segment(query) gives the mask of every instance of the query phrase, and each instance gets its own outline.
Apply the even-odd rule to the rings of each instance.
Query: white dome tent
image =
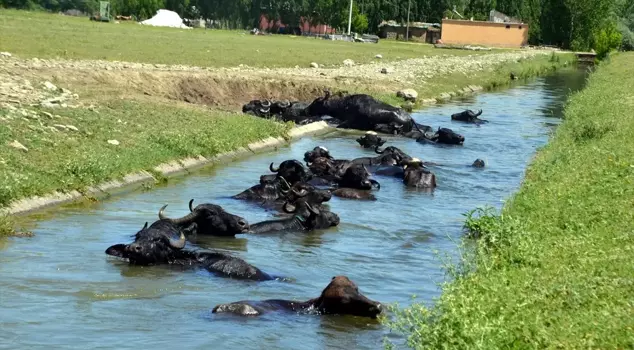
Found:
[[[192,29],[184,24],[180,16],[175,12],[168,10],[163,9],[159,9],[154,17],[141,22],[138,24],[165,27],[169,27],[185,29]]]

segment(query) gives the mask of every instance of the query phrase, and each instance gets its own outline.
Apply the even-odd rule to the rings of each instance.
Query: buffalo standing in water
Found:
[[[244,233],[249,230],[249,224],[245,219],[239,216],[228,213],[220,206],[208,203],[197,205],[194,209],[192,206],[194,199],[189,200],[189,207],[190,213],[181,218],[171,219],[165,216],[164,211],[167,205],[164,205],[159,211],[158,215],[159,219],[172,222],[175,225],[185,230],[188,234],[201,235],[226,236],[233,236],[237,234]]]
[[[485,123],[489,122],[487,120],[479,119],[478,117],[482,114],[482,110],[480,109],[477,113],[472,111],[473,110],[466,110],[462,112],[456,113],[451,115],[451,120],[460,121],[470,123],[475,123],[479,124],[481,123]]]
[[[214,307],[211,313],[229,313],[244,316],[259,316],[266,312],[282,310],[283,311],[307,314],[325,315],[329,314],[344,315],[351,315],[372,318],[377,318],[382,311],[382,307],[380,303],[372,300],[361,294],[356,284],[345,276],[337,276],[332,278],[328,286],[324,289],[319,297],[303,302],[276,299],[259,301],[250,301],[246,300],[227,304],[221,304]]]
[[[104,252],[109,255],[125,259],[132,265],[150,266],[155,265],[172,265],[189,266],[203,268],[214,274],[219,276],[239,279],[261,281],[277,279],[239,258],[223,253],[211,251],[191,251],[183,249],[186,243],[186,239],[181,229],[170,220],[158,220],[148,227],[147,221],[141,230],[136,233],[134,242],[127,244],[116,244],[111,246]]]

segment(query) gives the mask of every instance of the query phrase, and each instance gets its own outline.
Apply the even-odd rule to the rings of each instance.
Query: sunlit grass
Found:
[[[483,209],[467,217],[466,228],[479,236],[475,252],[453,266],[454,281],[444,285],[442,294],[433,308],[417,304],[405,309],[396,309],[396,319],[386,322],[394,329],[405,334],[412,348],[480,349],[577,348],[623,349],[634,347],[634,321],[633,315],[634,286],[632,257],[634,253],[634,150],[634,97],[634,53],[621,53],[606,61],[590,78],[586,89],[573,95],[565,109],[565,119],[548,145],[541,149],[527,171],[526,180],[519,191],[499,214]]]

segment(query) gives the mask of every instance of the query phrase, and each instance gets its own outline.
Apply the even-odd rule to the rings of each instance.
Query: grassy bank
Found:
[[[0,159],[4,165],[0,169],[0,206],[4,206],[15,200],[35,195],[47,194],[55,190],[67,190],[80,189],[140,170],[150,170],[159,164],[189,156],[211,156],[236,149],[267,137],[284,135],[290,126],[248,116],[212,111],[198,107],[167,104],[160,105],[135,101],[107,100],[95,110],[81,108],[45,110],[25,116],[19,111],[0,109],[0,114],[4,119],[0,126]],[[28,150],[5,146],[16,140]],[[9,233],[10,226],[0,221],[0,232]]]
[[[162,64],[178,64],[211,67],[225,67],[243,64],[255,67],[308,67],[311,62],[327,65],[341,65],[344,59],[351,59],[361,64],[374,60],[375,54],[382,54],[385,61],[440,54],[463,55],[474,54],[474,51],[454,50],[435,50],[433,46],[420,44],[410,45],[392,41],[381,41],[377,44],[365,44],[313,39],[280,35],[254,36],[241,31],[195,29],[191,30],[143,26],[133,22],[109,23],[90,22],[87,17],[74,17],[52,14],[0,9],[0,51],[7,51],[24,57],[82,59],[99,59]]]
[[[456,280],[444,286],[444,292],[432,309],[417,304],[397,312],[396,322],[390,325],[408,336],[409,346],[416,348],[479,348],[486,349],[509,348],[634,348],[634,305],[634,286],[632,258],[634,251],[634,152],[634,121],[632,92],[634,88],[634,54],[622,53],[603,63],[590,78],[586,89],[572,96],[565,110],[565,120],[549,144],[540,150],[527,172],[525,181],[519,191],[499,214],[483,209],[468,217],[466,227],[479,235],[474,254],[460,263]]]

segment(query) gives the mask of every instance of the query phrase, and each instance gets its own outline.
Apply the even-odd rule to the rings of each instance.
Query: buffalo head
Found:
[[[197,234],[205,235],[226,236],[234,236],[235,234],[246,233],[249,229],[249,224],[245,219],[239,216],[228,213],[220,206],[212,204],[201,204],[192,209],[193,198],[189,203],[190,213],[181,218],[173,219],[169,219],[164,215],[164,211],[167,205],[163,206],[159,211],[158,215],[161,220],[167,220],[181,227],[186,228]]]
[[[304,157],[304,161],[308,163],[311,163],[316,159],[321,157],[329,159],[334,159],[330,154],[327,148],[326,148],[322,146],[317,146],[311,151],[305,152]]]
[[[410,187],[425,188],[436,188],[436,178],[433,173],[423,166],[423,162],[417,158],[412,158],[403,166],[404,172],[403,182],[406,186]]]
[[[339,187],[346,188],[350,188],[366,190],[372,189],[372,185],[376,185],[379,190],[381,185],[376,181],[370,178],[370,174],[368,170],[365,165],[353,164],[347,168],[340,181],[339,182]]]
[[[292,185],[300,181],[304,182],[308,180],[308,174],[304,165],[300,162],[296,160],[287,160],[280,163],[279,167],[275,168],[273,163],[270,164],[269,168],[272,172],[277,173],[277,177],[282,177],[286,179],[290,185]]]
[[[314,303],[319,312],[323,314],[344,314],[365,317],[376,318],[382,311],[382,307],[380,303],[372,300],[361,294],[356,284],[345,276],[334,276],[327,287],[322,292],[319,298],[314,301]]]
[[[457,145],[462,145],[465,140],[464,136],[457,133],[450,129],[446,128],[439,128],[436,134],[437,137],[436,140],[437,143]]]
[[[166,264],[176,260],[180,250],[185,246],[186,239],[181,229],[169,220],[161,220],[154,222],[149,228],[147,221],[141,230],[136,233],[134,242],[127,244],[116,244],[106,249],[105,254],[117,257],[127,259],[130,264],[141,265],[146,265]]]

